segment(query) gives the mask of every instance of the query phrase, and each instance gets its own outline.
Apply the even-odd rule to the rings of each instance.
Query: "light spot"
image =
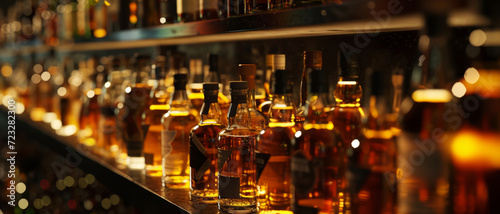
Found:
[[[25,192],[26,190],[26,186],[23,182],[19,182],[16,186],[16,191],[21,194]]]
[[[465,71],[464,78],[468,83],[472,84],[476,83],[479,79],[480,75],[478,71],[474,67],[470,67]]]
[[[67,92],[67,89],[65,87],[61,87],[57,90],[57,94],[62,97],[63,96],[65,96]]]
[[[472,31],[469,37],[469,42],[473,45],[477,47],[481,46],[482,45],[486,42],[487,38],[487,37],[486,33],[482,30],[481,29],[477,29],[477,30]]]
[[[111,203],[110,199],[106,198],[104,198],[101,202],[102,207],[107,210],[108,209],[111,207]]]
[[[66,176],[64,179],[64,184],[68,187],[69,187],[73,186],[75,182],[73,177],[69,176]]]
[[[297,131],[295,134],[295,137],[298,138],[302,135],[301,131]]]
[[[351,143],[351,146],[354,148],[358,148],[360,144],[360,143],[358,139],[354,139]]]
[[[120,199],[118,195],[114,194],[110,196],[110,200],[112,205],[117,205],[120,201]]]
[[[19,208],[23,209],[23,210],[27,208],[29,204],[28,200],[24,198],[23,198],[19,200],[18,204]]]
[[[48,72],[46,71],[41,74],[41,78],[43,81],[47,81],[51,78],[51,74]]]
[[[91,184],[95,182],[95,177],[91,174],[87,174],[85,178],[86,179],[88,184]]]
[[[456,82],[452,87],[451,92],[452,90],[453,95],[458,98],[459,98],[463,97],[466,93],[466,88],[464,84],[460,82]]]

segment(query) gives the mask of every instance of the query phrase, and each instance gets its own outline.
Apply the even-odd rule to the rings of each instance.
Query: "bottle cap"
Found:
[[[275,70],[279,69],[284,70],[285,68],[286,62],[286,58],[285,54],[275,54],[274,57],[274,65],[273,65]]]
[[[203,90],[219,90],[219,84],[215,82],[205,82],[207,83],[203,83]]]
[[[248,89],[253,90],[251,89],[255,89],[255,81],[256,69],[256,65],[254,64],[239,64],[238,68],[238,72],[241,80],[249,82],[248,83]]]
[[[246,103],[247,101],[247,94],[246,89],[248,88],[248,84],[247,81],[231,81],[230,83],[231,103]]]
[[[309,67],[322,67],[322,52],[320,51],[314,50],[316,51],[304,51],[304,65],[308,66]]]
[[[180,89],[181,90],[185,90],[187,82],[187,74],[183,73],[179,74],[174,74],[174,83],[173,83],[176,90]]]
[[[351,54],[347,56],[341,52],[339,50],[338,55],[338,64],[339,76],[346,77],[357,78],[359,74],[359,70],[358,55],[355,53],[351,53]]]
[[[248,84],[247,81],[231,81],[230,84],[230,89],[238,89],[236,90],[246,89],[248,88]]]
[[[209,71],[218,71],[218,55],[214,54],[210,54],[209,57]]]

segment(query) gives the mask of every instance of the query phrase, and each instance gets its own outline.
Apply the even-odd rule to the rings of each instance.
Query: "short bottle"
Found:
[[[189,134],[191,129],[198,124],[198,116],[191,111],[191,104],[186,92],[187,74],[174,74],[174,85],[175,89],[171,97],[169,111],[163,116],[162,121],[163,126],[161,135],[162,161],[162,185],[167,188],[176,189],[189,188],[189,170]]]
[[[339,133],[334,129],[334,125],[328,118],[328,87],[325,76],[326,74],[321,70],[312,70],[308,76],[309,87],[306,115],[306,119],[302,129],[296,132],[296,142],[293,146],[293,153],[291,159],[291,169],[292,183],[294,187],[293,192],[293,213],[344,213],[346,204],[345,170],[346,164],[341,138]]]
[[[260,131],[267,127],[267,118],[259,111],[257,109],[255,98],[255,91],[256,85],[255,87],[256,64],[239,64],[238,68],[238,72],[241,80],[247,81],[248,85],[247,100],[247,107],[250,114],[249,127],[256,131]]]
[[[242,212],[249,213],[257,211],[257,190],[256,185],[255,156],[254,152],[256,140],[258,133],[249,127],[250,114],[247,105],[247,90],[248,86],[246,81],[234,81],[230,82],[231,94],[232,99],[230,109],[227,117],[229,122],[227,128],[223,129],[218,135],[219,144],[217,149],[218,153],[217,163],[218,165],[218,187],[219,193],[218,206],[219,212],[228,213]]]
[[[269,127],[260,132],[258,138],[256,148],[256,159],[257,181],[259,208],[259,212],[270,212],[274,213],[282,211],[291,211],[291,189],[290,158],[293,144],[295,143],[295,137],[294,116],[295,112],[293,100],[291,83],[288,77],[289,73],[285,70],[276,70],[273,78],[272,89],[273,98],[269,113]]]
[[[217,175],[217,146],[218,142],[217,135],[225,127],[221,119],[222,117],[221,110],[217,100],[219,85],[218,83],[203,83],[204,103],[200,112],[200,123],[191,129],[190,136],[190,197],[193,202],[198,203],[217,203],[218,191],[216,175]]]

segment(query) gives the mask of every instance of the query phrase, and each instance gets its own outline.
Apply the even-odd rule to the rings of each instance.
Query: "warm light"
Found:
[[[167,23],[166,22],[166,18],[165,17],[161,17],[160,19],[160,23],[163,24]]]
[[[471,44],[477,47],[481,46],[482,45],[486,42],[487,38],[487,37],[486,33],[482,30],[481,29],[477,29],[477,30],[472,31],[469,37],[469,40]]]
[[[372,139],[376,138],[381,139],[389,139],[393,138],[394,134],[395,133],[391,130],[381,130],[365,129],[364,132],[364,136],[367,138]]]
[[[428,49],[430,42],[430,38],[426,35],[422,35],[421,37],[420,35],[418,46],[420,51],[422,52],[426,52]]]
[[[145,167],[145,158],[143,157],[128,157],[128,165],[129,169],[133,169],[137,170],[144,169]]]
[[[104,0],[104,5],[106,6],[110,6],[111,4],[106,0]]]
[[[56,181],[56,188],[61,191],[63,191],[66,187],[66,185],[65,185],[63,180],[59,179],[61,180]]]
[[[185,111],[171,111],[166,114],[168,114],[172,116],[188,116],[189,114],[189,112]]]
[[[16,103],[16,111],[15,109],[16,114],[21,114],[25,111],[25,107],[23,103]]]
[[[19,200],[18,204],[19,208],[23,209],[23,210],[27,208],[29,204],[30,203],[26,200],[28,199],[23,198]]]
[[[354,139],[351,143],[351,146],[354,148],[358,148],[360,144],[360,143],[358,139]]]
[[[34,65],[33,69],[35,73],[41,73],[43,70],[43,66],[41,64],[38,64]]]
[[[76,76],[72,75],[68,80],[68,82],[72,85],[76,87],[78,87],[82,84],[82,80],[81,77]]]
[[[57,94],[62,97],[63,96],[65,96],[67,92],[67,89],[65,87],[61,87],[57,90]]]
[[[453,138],[451,145],[452,156],[455,163],[458,167],[461,167],[481,170],[488,169],[500,169],[500,157],[497,152],[500,151],[500,134],[496,133],[488,133],[469,130],[467,131],[462,131]]]
[[[134,24],[137,23],[137,16],[135,15],[130,15],[129,18],[130,23]]]
[[[132,89],[130,88],[132,87],[127,87],[125,90],[126,93],[130,93]]]
[[[19,182],[16,186],[16,188],[15,188],[18,193],[20,194],[24,193],[26,189],[26,185],[22,182]]]
[[[464,75],[464,79],[469,83],[472,84],[476,83],[479,80],[480,76],[479,72],[473,67],[471,67],[467,69]]]
[[[59,130],[62,126],[62,122],[59,120],[54,120],[50,123],[52,128],[52,129],[57,130]]]
[[[31,81],[35,84],[36,84],[40,83],[41,79],[41,76],[38,74],[34,74],[33,76],[32,74]]]
[[[85,189],[88,185],[88,183],[86,179],[82,177],[83,178],[79,178],[78,180],[78,184],[81,189]]]
[[[109,209],[111,207],[111,203],[110,199],[106,198],[104,198],[101,202],[102,207],[105,209]]]
[[[301,131],[297,131],[295,134],[295,137],[298,138],[302,135]]]
[[[269,127],[293,127],[295,124],[295,122],[270,122],[269,125]]]
[[[85,209],[90,211],[91,210],[93,209],[93,202],[89,200],[85,200],[83,204],[83,205]]]
[[[74,135],[77,131],[77,127],[74,125],[66,125],[68,126],[64,126],[60,128],[60,129],[56,131],[57,134],[61,136],[69,136]]]
[[[308,123],[304,124],[304,130],[317,129],[322,129],[333,130],[334,128],[334,124],[331,122],[326,123],[328,124],[312,124]]]
[[[32,109],[30,113],[30,118],[34,121],[41,121],[43,120],[43,116],[45,113],[45,109],[43,108],[36,107]]]
[[[51,200],[49,196],[46,195],[41,198],[43,199],[41,199],[44,206],[49,206],[51,204]]]
[[[55,120],[57,119],[57,115],[53,112],[48,112],[44,113],[43,117],[43,121],[46,123],[50,123]]]
[[[169,110],[170,106],[167,104],[163,104],[165,105],[150,105],[150,110]]]
[[[355,81],[339,81],[338,84],[341,85],[355,85],[358,83]]]
[[[107,31],[104,29],[96,29],[94,32],[94,36],[97,38],[102,38],[106,36],[107,35]]]
[[[451,101],[452,97],[451,93],[447,90],[443,89],[420,89],[415,91],[412,95],[412,99],[416,102],[420,102],[441,103],[446,103],[450,101]]]
[[[87,97],[91,99],[92,98],[95,96],[95,92],[93,90],[89,90],[87,93]]]
[[[111,85],[111,84],[108,80],[104,85],[105,88],[109,88]]]
[[[13,70],[11,66],[9,65],[6,65],[2,66],[1,70],[1,74],[5,77],[8,77],[12,75]]]
[[[95,177],[91,174],[87,174],[85,178],[86,179],[88,184],[93,184],[91,183],[95,182]]]
[[[41,199],[36,198],[33,203],[33,204],[36,209],[40,209],[43,208],[43,204],[41,200]]]
[[[68,187],[70,187],[74,185],[74,181],[73,177],[69,176],[66,176],[63,181],[64,181],[64,184]]]
[[[51,75],[48,71],[46,71],[41,74],[41,79],[44,81],[48,81],[50,79]]]
[[[118,195],[114,194],[110,196],[110,200],[112,205],[117,205],[120,201],[120,199]]]
[[[463,97],[466,93],[466,89],[467,90],[464,84],[460,82],[456,82],[452,87],[451,92],[452,90],[453,95],[458,98],[459,98]]]

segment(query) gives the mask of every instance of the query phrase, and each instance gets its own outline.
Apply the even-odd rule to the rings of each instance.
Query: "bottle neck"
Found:
[[[216,71],[209,70],[208,77],[207,75],[207,80],[204,82],[215,82],[219,83],[220,82],[219,73]]]
[[[205,102],[202,107],[202,110],[200,114],[201,117],[200,124],[221,124],[221,117],[222,115],[220,105],[216,102],[211,103]]]
[[[291,94],[272,94],[272,103],[269,112],[269,117],[270,121],[269,126],[272,127],[293,127],[295,124],[295,111]]]
[[[175,89],[172,95],[170,102],[170,111],[173,112],[189,112],[190,107],[191,109],[191,104],[186,91],[185,89]]]
[[[248,108],[247,103],[231,103],[228,115],[228,126],[231,127],[244,127],[248,128],[249,127],[250,113]]]
[[[334,92],[334,96],[338,106],[341,107],[359,107],[360,105],[360,101],[363,93],[361,85],[358,82],[358,78],[356,77],[342,77],[341,75],[338,82]]]
[[[327,92],[310,92],[308,96],[308,101],[306,107],[306,112],[305,129],[307,124],[331,124],[332,128],[330,129],[333,129],[333,124],[332,122],[328,120],[327,116],[330,109],[330,106]]]
[[[250,109],[255,109],[256,104],[255,95],[255,89],[249,89],[247,93],[247,107]]]

